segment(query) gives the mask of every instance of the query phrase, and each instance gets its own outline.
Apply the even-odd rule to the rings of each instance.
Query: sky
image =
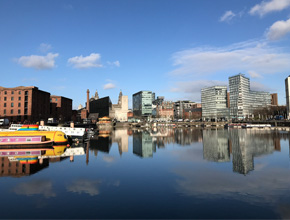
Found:
[[[128,96],[130,109],[132,105],[132,95],[143,90],[155,92],[156,96],[164,96],[167,101],[187,100],[201,102],[201,88],[217,85],[228,85],[228,78],[241,73],[250,78],[251,90],[278,93],[278,103],[285,106],[285,78],[290,75],[290,0],[131,0],[0,0],[0,86],[11,88],[19,86],[34,86],[53,95],[58,95],[72,99],[74,110],[81,104],[85,105],[88,88],[92,97],[97,90],[100,98],[110,96],[113,104],[117,103],[119,91]]]

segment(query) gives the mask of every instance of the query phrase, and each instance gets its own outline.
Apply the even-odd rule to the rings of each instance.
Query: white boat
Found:
[[[73,128],[67,127],[49,126],[39,126],[39,130],[42,131],[61,131],[65,133],[68,136],[72,138],[72,140],[76,140],[81,141],[83,140],[84,136],[86,133],[86,129],[84,128]],[[20,124],[11,124],[9,128],[7,129],[0,129],[0,131],[6,131],[4,132],[11,131],[15,131],[19,129],[24,125]]]
[[[243,128],[269,128],[272,126],[269,124],[246,124],[241,127]]]
[[[39,126],[39,130],[46,131],[61,131],[65,133],[66,135],[70,137],[74,140],[82,141],[86,133],[86,129],[84,128],[73,128],[67,127],[49,126]]]

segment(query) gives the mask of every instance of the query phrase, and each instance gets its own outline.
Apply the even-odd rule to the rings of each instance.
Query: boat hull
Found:
[[[4,137],[19,136],[44,136],[46,137],[46,141],[52,141],[53,143],[53,145],[64,145],[68,144],[68,139],[64,132],[58,131],[14,131],[10,132],[0,132],[0,137]]]
[[[3,149],[17,149],[26,148],[28,147],[32,149],[41,148],[46,148],[51,147],[51,149],[53,145],[53,141],[43,141],[39,142],[24,142],[6,143],[0,143],[0,148]]]

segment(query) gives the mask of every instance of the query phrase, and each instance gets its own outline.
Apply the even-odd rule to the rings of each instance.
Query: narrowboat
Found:
[[[53,143],[54,142],[50,140],[48,141],[46,140],[46,136],[0,136],[0,148],[10,149],[11,148],[21,148],[29,146],[31,148],[48,147],[52,147]]]
[[[24,136],[28,137],[27,136],[33,137],[31,136],[45,136],[45,141],[52,141],[52,145],[67,145],[68,143],[68,138],[64,132],[58,131],[39,131],[38,128],[40,126],[36,125],[23,125],[19,130],[15,131],[4,132],[0,132],[0,137],[17,137],[19,138]]]

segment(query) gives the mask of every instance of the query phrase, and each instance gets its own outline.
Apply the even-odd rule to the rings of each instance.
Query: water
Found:
[[[28,165],[16,174],[14,170],[16,162],[7,162],[8,157],[2,157],[2,167],[0,171],[1,218],[42,218],[75,219],[132,218],[136,219],[145,218],[163,219],[202,218],[237,218],[241,219],[250,218],[268,219],[290,218],[289,133],[280,133],[272,131],[260,131],[240,129],[220,130],[181,129],[139,130],[130,130],[125,129],[113,131],[110,135],[105,133],[94,137],[88,144],[73,146],[77,151],[67,152],[68,157],[52,157],[61,154],[61,147],[58,152],[49,152],[48,156],[35,164]],[[71,158],[69,154],[78,154]]]

